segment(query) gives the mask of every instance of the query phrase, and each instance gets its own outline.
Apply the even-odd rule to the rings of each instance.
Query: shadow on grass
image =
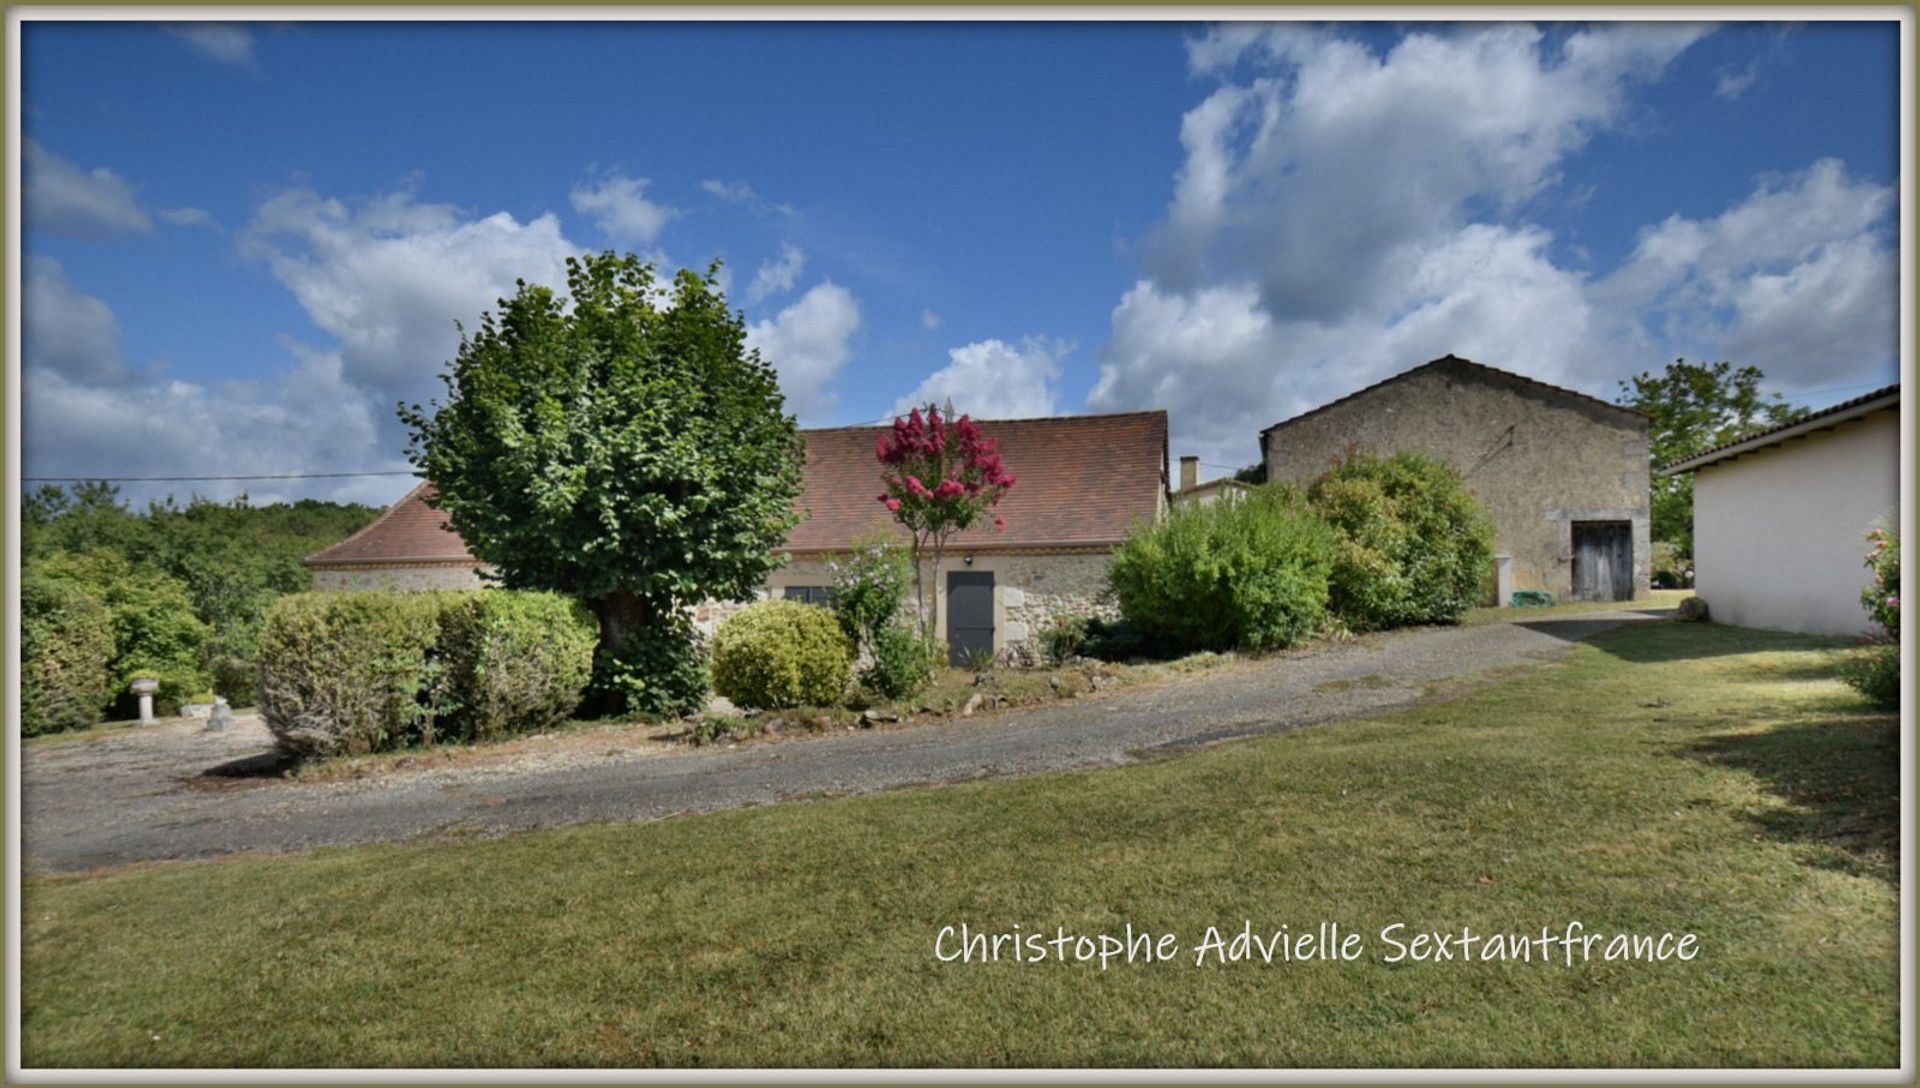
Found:
[[[1686,756],[1753,774],[1764,790],[1786,802],[1785,806],[1752,810],[1744,815],[1760,832],[1777,840],[1820,847],[1812,864],[1897,883],[1899,847],[1899,737],[1897,716],[1864,712],[1858,715],[1838,716],[1758,732],[1714,735],[1686,748]]]
[[[1711,624],[1629,621],[1599,617],[1572,617],[1518,622],[1514,625],[1570,642],[1586,642],[1620,660],[1636,662],[1667,662],[1742,654],[1831,650],[1852,644],[1848,640]],[[1810,675],[1832,676],[1832,665],[1798,665]],[[1671,609],[1630,610],[1654,617],[1671,616]]]

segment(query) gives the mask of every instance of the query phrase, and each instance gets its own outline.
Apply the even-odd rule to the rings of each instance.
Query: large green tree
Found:
[[[1650,416],[1651,461],[1656,471],[1651,484],[1651,534],[1654,540],[1669,542],[1690,558],[1693,551],[1693,474],[1659,476],[1657,469],[1713,448],[1792,421],[1805,411],[1784,401],[1779,394],[1762,394],[1763,373],[1754,366],[1735,367],[1729,362],[1689,363],[1682,357],[1659,373],[1645,372],[1621,383],[1620,403]]]
[[[774,368],[747,344],[744,322],[716,287],[717,264],[704,276],[682,270],[664,291],[647,262],[610,252],[568,262],[568,295],[524,283],[463,340],[446,374],[447,403],[401,407],[401,419],[414,431],[408,455],[438,490],[438,504],[477,558],[493,566],[506,586],[559,591],[584,601],[601,622],[594,708],[662,713],[688,710],[704,695],[705,680],[693,662],[687,607],[704,599],[747,598],[781,561],[775,552],[794,523],[806,447],[784,405]]]

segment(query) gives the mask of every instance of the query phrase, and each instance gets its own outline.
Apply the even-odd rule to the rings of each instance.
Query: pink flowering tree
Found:
[[[1004,518],[990,513],[1016,481],[997,450],[997,441],[983,434],[978,424],[964,414],[953,420],[930,404],[924,412],[916,407],[904,418],[896,417],[890,432],[881,434],[876,447],[884,490],[877,498],[911,534],[915,597],[919,606],[923,635],[929,637],[938,630],[934,608],[928,605],[922,562],[930,556],[936,576],[949,538],[991,516],[996,530],[1004,529]]]

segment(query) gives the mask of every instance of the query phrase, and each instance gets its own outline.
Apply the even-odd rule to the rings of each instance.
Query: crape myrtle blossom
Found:
[[[995,508],[1018,478],[1008,469],[994,439],[986,435],[968,414],[955,419],[931,404],[924,412],[915,406],[906,417],[896,417],[890,431],[881,433],[875,445],[884,490],[876,499],[912,534],[916,600],[920,607],[924,633],[938,629],[925,599],[921,563],[930,548],[936,571],[948,537],[971,527]],[[993,518],[995,530],[1005,530],[1004,518],[996,514]]]

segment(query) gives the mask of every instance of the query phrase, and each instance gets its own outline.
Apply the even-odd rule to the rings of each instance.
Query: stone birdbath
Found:
[[[139,697],[140,723],[151,724],[156,720],[153,713],[153,696],[158,687],[158,680],[146,677],[140,677],[131,681],[130,690]]]

